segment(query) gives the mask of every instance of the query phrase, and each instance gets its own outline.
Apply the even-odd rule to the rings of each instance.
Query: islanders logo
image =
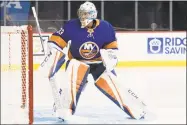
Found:
[[[99,51],[99,48],[97,44],[93,42],[89,41],[84,43],[80,46],[79,51],[79,52],[82,57],[86,59],[91,59],[96,56],[96,55]]]

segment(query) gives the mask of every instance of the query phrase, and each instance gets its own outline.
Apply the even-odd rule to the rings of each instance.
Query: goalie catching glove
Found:
[[[117,54],[118,50],[110,49],[101,49],[100,52],[103,62],[104,66],[105,66],[107,71],[112,71],[116,66],[118,62]]]

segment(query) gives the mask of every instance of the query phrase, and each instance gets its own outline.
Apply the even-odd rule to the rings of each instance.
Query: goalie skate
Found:
[[[72,112],[70,109],[61,108],[63,109],[58,109],[55,111],[56,115],[56,118],[58,118],[58,120],[64,121],[68,119],[70,119],[70,118],[72,115],[71,111]]]

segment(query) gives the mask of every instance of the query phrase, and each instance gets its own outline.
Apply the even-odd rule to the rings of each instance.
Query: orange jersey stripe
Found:
[[[62,48],[63,48],[68,44],[59,36],[52,35],[49,40],[49,41],[53,41],[54,42],[59,46]]]
[[[104,46],[104,49],[107,49],[118,48],[117,41],[114,41]]]

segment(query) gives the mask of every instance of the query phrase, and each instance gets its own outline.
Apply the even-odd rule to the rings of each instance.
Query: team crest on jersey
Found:
[[[89,41],[84,43],[80,46],[79,51],[79,52],[82,57],[86,59],[91,59],[96,56],[96,55],[99,51],[99,48],[97,44],[93,42]]]

